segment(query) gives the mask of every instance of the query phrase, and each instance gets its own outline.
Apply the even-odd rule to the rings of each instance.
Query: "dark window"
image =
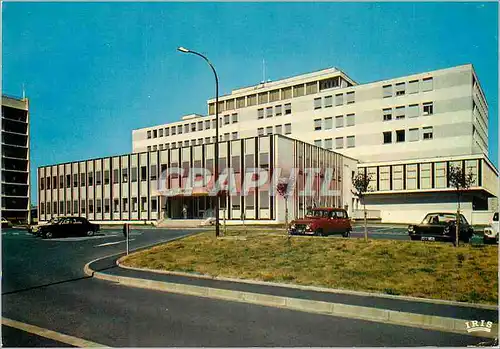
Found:
[[[135,167],[131,168],[131,182],[137,182],[137,169],[138,168]]]
[[[396,142],[404,142],[405,140],[405,130],[397,130],[396,133]]]
[[[40,203],[40,214],[43,214],[41,215],[45,214],[45,207],[44,203]]]
[[[96,202],[96,213],[101,213],[102,211],[102,206],[101,199],[97,199]]]
[[[86,202],[85,200],[81,200],[81,213],[85,213],[86,209]]]
[[[89,200],[88,205],[88,213],[91,213],[89,214],[93,213],[93,200]]]
[[[62,200],[59,204],[59,210],[60,214],[64,214],[64,203]]]
[[[119,183],[119,171],[118,169],[114,169],[113,172],[113,184],[115,184]]]
[[[141,181],[147,181],[147,167],[145,166],[141,166]]]
[[[53,176],[53,189],[57,189],[57,177],[55,176]]]
[[[69,214],[71,213],[71,201],[67,201],[66,204],[66,213]]]
[[[80,175],[80,186],[83,186],[81,187],[85,186],[85,175],[86,174],[82,173]]]
[[[110,177],[109,179],[110,173],[110,171],[109,170],[105,170],[104,173],[104,184],[107,185],[110,183]]]
[[[50,177],[48,177],[46,179],[46,183],[48,191],[50,188],[51,190],[51,181]]]
[[[110,211],[110,201],[107,197],[105,200],[104,198],[104,211],[105,213],[109,213]]]
[[[156,180],[157,178],[157,166],[155,165],[151,165],[150,174],[151,181],[152,180]]]
[[[383,134],[384,140],[384,144],[392,143],[392,132],[388,131],[390,132],[384,132]]]
[[[89,186],[93,186],[93,175],[92,173],[88,173],[88,184]]]
[[[113,199],[113,212],[117,213],[118,211],[119,213],[120,207],[119,199]]]
[[[122,168],[122,181],[123,183],[127,183],[128,181],[128,168]]]
[[[76,200],[74,200],[73,205],[73,212],[74,214],[78,214],[79,209],[78,206],[78,201]]]
[[[96,171],[96,185],[101,185],[101,171]]]
[[[66,176],[66,187],[69,188],[71,187],[71,176],[72,175],[68,174]]]
[[[151,212],[157,212],[157,199],[156,197],[152,197],[151,200]]]
[[[64,188],[64,177],[65,176],[61,175],[59,177],[59,187],[60,189]]]
[[[44,186],[45,182],[45,178],[40,178],[40,190],[44,190],[45,188],[45,184]]]

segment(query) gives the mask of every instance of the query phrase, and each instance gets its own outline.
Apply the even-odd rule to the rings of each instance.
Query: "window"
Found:
[[[433,139],[433,127],[424,127],[423,130],[423,138],[424,140]]]
[[[392,96],[392,85],[387,85],[383,86],[383,98],[393,97]]]
[[[354,126],[355,124],[355,114],[347,114],[346,117],[346,126],[348,127],[350,126]]]
[[[285,115],[288,115],[292,113],[292,110],[291,103],[286,104],[284,105],[284,109]]]
[[[387,109],[383,109],[383,121],[388,121],[392,120],[392,109],[390,108],[385,108]]]
[[[59,203],[59,212],[60,214],[64,214],[64,203],[65,202],[61,201]],[[90,213],[93,213],[91,212],[90,211],[89,209],[89,212]]]
[[[275,105],[275,115],[278,116],[282,115],[282,107],[281,105],[277,105],[276,107]]]
[[[333,100],[333,96],[329,95],[331,96],[325,96],[324,105],[325,109],[326,108],[332,107]]]
[[[232,115],[232,123],[237,123],[238,121],[238,114],[234,113]]]
[[[88,173],[88,184],[89,186],[93,186],[94,182],[93,181],[93,173]]]
[[[70,188],[71,186],[71,176],[70,174],[66,174],[66,188]],[[43,191],[43,188],[42,189]]]
[[[271,126],[267,126],[266,129],[266,135],[271,135],[273,130],[273,127]]]
[[[141,212],[146,212],[147,210],[147,198],[145,197],[141,197]]]
[[[346,93],[346,100],[347,104],[350,104],[355,103],[355,92],[353,91],[354,92],[350,92]]]
[[[259,203],[260,209],[269,209],[269,200],[270,202],[269,192],[267,191],[259,191]]]
[[[172,135],[176,135],[176,128],[174,125],[171,130],[172,132],[171,133]]]
[[[234,109],[235,100],[233,99],[231,99],[226,101],[226,110],[230,110]]]
[[[114,169],[113,172],[113,184],[115,184],[119,183],[119,171],[118,169]]]
[[[405,130],[396,130],[396,142],[404,142],[405,140]]]
[[[55,176],[53,176],[53,185],[52,189],[57,189],[57,177]],[[82,178],[85,178],[85,176],[83,175],[84,177]],[[84,187],[84,184],[83,185]]]
[[[160,143],[159,148],[160,151],[164,149],[164,145],[162,143],[161,145]]]
[[[325,139],[325,143],[324,148],[329,149],[331,150],[333,146],[333,142],[332,138],[327,138],[329,139]]]
[[[150,176],[151,180],[156,180],[157,178],[157,165],[151,165],[150,172]]]
[[[403,82],[401,83],[397,83],[395,87],[396,92],[396,96],[400,96],[405,95],[405,83]]]
[[[80,186],[83,186],[81,187],[85,186],[86,178],[85,180],[85,175],[86,174],[82,173],[80,175]],[[54,189],[56,188],[54,184]]]
[[[418,141],[419,139],[419,129],[417,128],[411,128],[413,129],[409,129],[409,134],[408,132],[409,137],[409,141]]]
[[[113,199],[113,212],[118,213],[120,209],[120,204],[119,199]]]
[[[107,185],[110,183],[110,172],[109,170],[105,170],[104,173],[104,184]]]
[[[408,110],[408,117],[410,118],[414,117],[418,117],[419,113],[419,105],[417,104],[411,104],[413,105],[409,105]]]
[[[59,187],[60,189],[64,188],[64,177],[65,176],[61,175],[59,177]]]
[[[244,108],[245,106],[245,97],[240,97],[236,99],[236,108]]]
[[[198,138],[197,143],[198,145],[202,145],[203,143],[203,138]]]
[[[314,130],[316,131],[320,131],[322,128],[322,120],[320,119],[315,119],[314,122]]]
[[[165,128],[165,136],[169,136],[169,128],[167,128],[169,127]]]
[[[264,128],[258,128],[258,136],[263,136],[264,134]]]
[[[314,140],[314,145],[320,147],[322,147],[322,140],[320,139],[316,140]]]
[[[238,132],[232,132],[232,136],[231,134],[232,138],[232,140],[236,140],[238,137]]]
[[[268,118],[273,116],[273,107],[267,107],[266,110],[266,117],[268,117]]]
[[[285,124],[285,135],[291,134],[292,132],[292,126],[289,122],[288,124]]]
[[[324,124],[324,128],[325,130],[329,130],[333,128],[333,119],[332,117],[328,117],[326,118],[325,119]]]
[[[432,91],[433,89],[433,78],[431,77],[427,78],[424,78],[422,82],[422,90],[423,92]]]
[[[168,143],[167,142],[164,146],[165,149],[169,149],[170,148],[170,144]]]
[[[343,137],[336,137],[335,140],[335,148],[338,149],[342,149],[343,147]]]
[[[336,117],[336,128],[339,128],[343,127],[343,116],[341,115],[337,116]]]
[[[122,211],[127,212],[128,210],[128,198],[122,198]]]
[[[262,108],[260,109],[258,109],[258,119],[263,119],[264,117],[264,109]]]
[[[44,186],[45,182],[45,178],[40,178],[40,189],[43,190],[46,188]]]
[[[228,125],[230,122],[230,116],[228,115],[224,115],[224,125]]]
[[[318,84],[315,80],[315,82],[311,82],[306,84],[306,93],[307,95],[317,93],[318,91]]]
[[[85,213],[86,209],[86,200],[81,200],[81,213]]]
[[[156,197],[152,197],[151,200],[151,212],[157,212],[157,199]]]
[[[383,132],[383,143],[385,144],[392,143],[392,132],[388,131],[389,132]]]
[[[434,114],[433,113],[433,102],[423,103],[423,115],[425,116]]]
[[[321,98],[315,98],[314,101],[314,109],[321,109],[322,107],[322,102]]]
[[[78,187],[78,174],[73,174],[73,187]],[[50,189],[50,180],[51,179],[47,178],[47,189]]]
[[[49,202],[47,202],[46,205],[46,211],[47,215],[50,215],[51,213],[50,207],[51,209],[51,207]]]
[[[195,146],[196,144],[196,139],[192,139],[191,142],[191,146]]]
[[[71,214],[71,201],[66,201],[66,214]]]
[[[403,106],[398,106],[400,107],[396,107],[396,119],[404,119],[405,117],[405,107]]]
[[[210,120],[206,120],[205,123],[205,129],[207,130],[211,128],[211,124]]]
[[[159,132],[159,137],[163,137],[163,128],[162,128],[158,130]]]
[[[182,125],[178,125],[177,128],[177,134],[182,134],[183,133],[182,130]]]
[[[141,166],[141,181],[147,181],[147,167],[145,166]]]
[[[151,146],[147,146],[147,151],[150,152],[151,150]]]
[[[336,94],[335,97],[335,105],[338,106],[343,105],[343,94]]]
[[[44,203],[40,203],[40,214],[43,214],[41,215],[45,214],[45,208],[44,210],[45,206],[45,205]]]
[[[279,100],[280,95],[279,94],[279,90],[272,90],[274,91],[270,91],[269,96],[270,97],[269,100],[270,102],[274,102]]]
[[[93,200],[91,200],[93,199],[89,200],[88,205],[88,213],[92,214],[94,210],[93,209]]]
[[[224,141],[229,141],[230,139],[230,133],[224,133]]]
[[[110,200],[109,198],[105,198],[104,201],[104,213],[109,213],[110,211]]]
[[[137,169],[136,167],[132,167],[131,170],[131,182],[137,182]]]
[[[196,123],[191,123],[191,132],[196,132]]]
[[[153,138],[157,138],[158,136],[157,130],[153,130]]]
[[[210,142],[210,137],[205,137],[205,141],[204,139],[205,143],[205,144],[209,144]]]
[[[259,104],[263,104],[268,103],[268,93],[266,92],[262,93],[259,93],[258,97],[259,103]]]
[[[247,106],[252,106],[257,104],[257,97],[254,93],[254,95],[249,95],[247,98]]]
[[[147,139],[151,139],[151,131],[147,131]]]
[[[304,96],[305,91],[304,86],[305,85],[301,84],[293,87],[293,96],[296,97]]]
[[[419,81],[417,80],[411,80],[413,81],[409,81],[408,86],[408,94],[418,93],[419,91]]]
[[[131,199],[132,207],[132,212],[137,212],[138,209],[137,204],[137,199],[136,197],[132,197]]]
[[[80,211],[79,210],[78,200],[74,200],[73,203],[73,213],[76,214]],[[46,207],[49,208],[49,206]],[[49,213],[48,211],[47,213]]]
[[[96,199],[96,213],[102,213],[102,204],[101,199]]]
[[[96,185],[101,185],[101,171],[96,171],[96,176],[95,176],[96,178],[95,179]]]
[[[347,136],[347,148],[351,148],[355,147],[355,136]]]
[[[275,133],[278,134],[282,134],[282,125],[276,125],[275,128]]]
[[[291,87],[287,87],[282,89],[282,100],[287,99],[293,98],[292,97],[292,89]]]

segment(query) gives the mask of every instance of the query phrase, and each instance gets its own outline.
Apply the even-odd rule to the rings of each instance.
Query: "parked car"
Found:
[[[27,227],[28,232],[36,236],[40,236],[41,227],[47,225],[53,224],[62,219],[67,218],[65,217],[55,217],[46,222],[41,222],[35,225],[29,226]]]
[[[12,227],[12,223],[10,222],[6,219],[2,217],[1,218],[1,227],[4,228],[8,228]]]
[[[435,241],[446,241],[455,243],[456,231],[456,213],[451,213],[437,212],[435,213],[428,213],[420,224],[414,225],[409,225],[408,229],[408,233],[411,239],[412,240]],[[460,223],[459,240],[467,243],[473,235],[474,233],[473,229],[462,214],[460,214]]]
[[[489,226],[484,229],[483,241],[485,244],[490,243],[494,243],[498,244],[499,240],[499,212],[495,212],[493,216]]]
[[[342,234],[343,237],[349,237],[352,230],[351,223],[346,210],[338,208],[313,208],[308,211],[304,219],[292,220],[289,230],[289,234],[296,235],[300,234],[322,236],[326,236],[332,234]]]
[[[85,218],[81,217],[63,217],[50,224],[42,225],[39,229],[39,235],[43,238],[49,239],[54,237],[73,236],[92,236],[100,230],[100,225],[91,223]]]

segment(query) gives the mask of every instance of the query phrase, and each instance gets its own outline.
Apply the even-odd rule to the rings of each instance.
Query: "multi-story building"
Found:
[[[219,98],[219,128],[220,141],[274,134],[282,134],[360,160],[359,170],[367,169],[373,176],[372,190],[367,197],[367,206],[374,216],[389,222],[416,222],[429,210],[455,210],[448,183],[427,179],[446,177],[450,164],[460,164],[476,173],[476,181],[462,204],[464,213],[473,222],[477,216],[488,216],[494,209],[491,198],[498,197],[498,186],[490,178],[498,178],[498,172],[488,159],[488,106],[473,66],[470,64],[364,84],[358,84],[341,71],[333,68],[235,90],[230,94]],[[188,115],[178,122],[135,130],[132,134],[134,152],[213,143],[215,135],[215,99],[209,99],[207,116]],[[344,204],[356,209],[360,203],[355,200]],[[430,194],[434,199],[428,200]]]
[[[29,103],[27,99],[20,99],[4,96],[2,96],[2,121],[1,142],[2,162],[1,175],[2,209],[2,217],[13,222],[29,222],[30,218],[30,172],[29,149],[30,145],[29,140]]]
[[[113,222],[136,221],[157,222],[167,218],[182,218],[184,206],[188,218],[202,219],[212,215],[216,197],[209,194],[214,182],[208,181],[206,185],[187,195],[185,190],[193,187],[195,177],[189,177],[189,168],[204,168],[214,173],[214,144],[202,144],[190,146],[143,152],[41,167],[38,170],[38,213],[40,222],[59,216],[83,216],[98,222]],[[279,167],[282,171],[282,178],[289,178],[293,168],[297,169],[295,178],[296,188],[292,197],[287,198],[290,217],[305,215],[307,208],[314,205],[339,206],[346,202],[351,202],[350,178],[356,170],[357,161],[326,149],[280,135],[271,135],[263,137],[251,137],[219,142],[219,167],[221,172],[231,168],[235,178],[228,177],[228,185],[234,184],[237,192],[224,191],[220,197],[220,217],[236,223],[242,219],[265,223],[285,221],[285,202],[282,196],[272,196],[274,187],[268,182],[242,195],[242,183],[253,173],[248,170],[257,168],[268,173],[269,180]],[[326,188],[332,191],[333,195],[321,195],[320,180],[314,182],[315,195],[299,195],[307,186],[308,168],[333,169],[333,174],[328,180]],[[167,177],[163,175],[171,169],[182,169],[181,173]]]

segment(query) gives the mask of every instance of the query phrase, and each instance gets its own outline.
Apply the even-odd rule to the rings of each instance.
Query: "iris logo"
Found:
[[[493,324],[491,321],[485,322],[485,320],[481,320],[480,322],[478,321],[469,321],[465,322],[466,324],[466,329],[468,333],[475,332],[491,332],[491,327],[492,329]]]

